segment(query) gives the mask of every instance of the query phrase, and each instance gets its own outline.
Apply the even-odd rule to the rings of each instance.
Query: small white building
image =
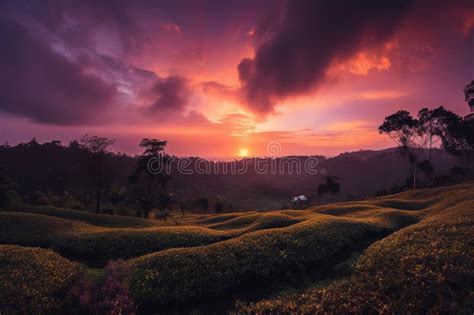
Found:
[[[299,195],[301,196],[296,196],[292,198],[292,202],[304,202],[308,200],[308,198],[304,195]]]

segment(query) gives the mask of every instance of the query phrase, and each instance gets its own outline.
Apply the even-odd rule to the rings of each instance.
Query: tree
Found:
[[[471,112],[474,112],[474,80],[472,80],[464,89],[465,101],[467,102]]]
[[[6,175],[5,168],[0,164],[0,210],[6,210],[10,208],[14,202],[18,200],[18,196],[16,192],[16,186],[13,180]]]
[[[340,183],[336,181],[340,179],[339,178],[334,176],[328,176],[324,177],[324,182],[319,185],[318,188],[318,195],[320,196],[327,193],[331,195],[331,200],[332,204],[334,202],[334,198],[336,194],[340,193]]]
[[[431,178],[434,171],[434,167],[432,165],[430,160],[424,159],[426,160],[424,160],[418,164],[418,168],[421,170],[427,179],[428,183],[427,186],[429,187],[431,184]]]
[[[164,150],[167,144],[167,141],[163,141],[158,139],[150,138],[144,138],[140,141],[139,146],[145,149],[141,156],[143,158],[159,157],[160,156],[164,153]]]
[[[126,187],[120,185],[120,184],[116,182],[112,184],[111,188],[110,186],[109,198],[110,202],[115,205],[119,204],[121,202],[125,199],[126,195]]]
[[[466,171],[460,166],[456,165],[450,169],[450,174],[454,180],[455,182],[462,181],[466,176]]]
[[[432,150],[433,146],[437,144],[442,139],[445,134],[448,127],[454,122],[458,119],[458,116],[450,111],[445,109],[442,105],[439,107],[434,109],[422,108],[418,113],[418,119],[419,123],[418,128],[418,134],[422,139],[422,145],[428,149],[429,155],[428,159],[431,163],[432,159]]]
[[[83,147],[87,149],[91,154],[92,152],[93,157],[96,162],[96,212],[99,213],[101,209],[101,202],[103,187],[103,161],[106,154],[110,152],[110,147],[114,144],[115,140],[104,137],[92,136],[84,135],[80,141]]]
[[[462,158],[467,165],[472,161],[474,150],[474,120],[468,116],[464,119],[459,117],[456,121],[454,121],[449,125],[443,138],[443,147],[449,152],[454,155]]]
[[[214,206],[214,209],[216,213],[220,213],[222,212],[224,207],[223,203],[224,201],[224,197],[222,196],[217,196],[217,200]]]
[[[182,194],[177,195],[175,199],[176,204],[178,205],[183,217],[188,207],[188,198],[185,194],[181,193]]]
[[[200,197],[196,202],[197,206],[204,212],[207,212],[209,205],[209,201],[207,197]]]
[[[417,141],[421,132],[419,126],[420,126],[420,122],[412,117],[409,112],[402,110],[386,117],[385,116],[384,122],[380,125],[378,129],[381,134],[384,133],[394,140],[399,146],[399,152],[403,155],[407,157],[410,166],[409,169],[410,175],[413,180],[413,189],[416,189],[416,167],[418,158],[416,153]]]
[[[166,172],[165,166],[168,161],[168,156],[163,152],[168,142],[157,139],[149,138],[143,138],[138,145],[144,149],[143,153],[139,156],[135,172],[129,179],[130,184],[134,187],[133,191],[135,197],[140,205],[144,217],[148,218],[149,214],[154,207],[157,207],[161,210],[165,210],[171,202],[171,192],[167,189],[170,177]]]
[[[443,141],[443,146],[447,151],[456,156],[460,156],[465,162],[468,170],[474,153],[474,114],[467,115],[463,118],[454,114],[453,113],[442,139]],[[472,113],[474,110],[474,79],[464,89],[465,99]]]

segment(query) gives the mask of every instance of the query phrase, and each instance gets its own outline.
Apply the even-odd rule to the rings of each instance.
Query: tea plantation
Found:
[[[64,312],[153,313],[164,311],[234,313],[238,314],[313,313],[472,313],[474,309],[474,183],[468,183],[445,188],[415,190],[375,199],[314,207],[304,210],[289,210],[198,215],[173,213],[167,220],[151,220],[105,215],[52,207],[17,206],[14,212],[0,212],[0,302],[0,313],[53,313]],[[105,302],[97,304],[89,292],[97,292]]]

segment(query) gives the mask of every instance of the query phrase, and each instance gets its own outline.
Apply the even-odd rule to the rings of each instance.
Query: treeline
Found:
[[[209,210],[222,211],[224,207],[224,198],[218,195],[213,198],[200,195],[198,191],[188,191],[178,190],[170,184],[171,176],[163,172],[155,173],[149,172],[147,168],[148,163],[152,158],[165,157],[161,161],[171,158],[163,152],[167,142],[154,139],[143,139],[139,144],[144,153],[134,157],[124,154],[113,153],[110,149],[115,140],[104,137],[86,135],[78,141],[72,141],[65,147],[58,140],[40,144],[33,138],[29,143],[21,143],[15,146],[0,145],[0,209],[7,209],[19,203],[26,203],[36,205],[63,207],[80,210],[89,210],[101,213],[141,216],[147,218],[152,210],[156,209],[156,216],[166,216],[168,210],[175,208],[185,211],[200,211],[205,212]],[[233,206],[227,203],[227,208]]]
[[[398,144],[398,150],[400,154],[406,157],[409,165],[409,178],[412,188],[416,189],[420,180],[418,174],[423,174],[426,179],[426,186],[429,187],[433,185],[433,176],[435,169],[433,165],[433,157],[432,153],[435,146],[443,149],[454,156],[459,157],[461,164],[451,169],[452,175],[459,176],[472,177],[471,165],[474,157],[474,114],[469,115],[464,118],[448,110],[441,106],[434,109],[423,108],[417,114],[416,119],[407,111],[402,110],[386,117],[378,129],[380,133],[386,134]]]
[[[176,169],[178,158],[165,154],[167,141],[145,138],[138,144],[144,151],[138,156],[114,153],[110,149],[115,140],[96,136],[85,136],[66,145],[53,141],[40,144],[34,138],[29,142],[11,146],[7,144],[0,146],[0,209],[7,209],[17,204],[47,205],[105,213],[146,217],[153,211],[157,217],[166,217],[170,210],[202,212],[216,212],[242,210],[266,210],[291,207],[301,209],[311,204],[333,202],[339,200],[357,200],[373,196],[399,192],[407,189],[448,185],[472,179],[473,175],[472,167],[474,158],[474,114],[462,117],[442,107],[432,109],[422,108],[415,117],[406,111],[399,111],[386,117],[379,129],[380,133],[389,135],[399,146],[396,150],[350,152],[330,159],[320,156],[259,159],[272,163],[279,172],[258,173],[254,167],[255,161],[232,161],[232,166],[239,170],[247,163],[247,170],[240,174],[228,172],[230,163],[205,161],[204,169],[214,170],[207,174],[184,174]],[[309,159],[318,159],[317,170],[325,173],[292,173],[289,168],[288,159],[301,166]],[[150,160],[165,165],[171,164],[171,173],[163,171],[168,168],[163,166],[159,172],[149,171]],[[196,170],[203,167],[202,158],[187,158],[189,169]]]

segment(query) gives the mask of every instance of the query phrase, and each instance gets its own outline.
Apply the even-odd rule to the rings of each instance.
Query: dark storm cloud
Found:
[[[409,9],[412,1],[406,0],[383,1],[377,0],[343,1],[339,0],[302,0],[298,1],[288,1],[283,17],[277,25],[264,27],[272,31],[270,39],[259,33],[259,37],[264,39],[258,45],[254,59],[243,59],[238,66],[239,77],[242,83],[242,92],[252,110],[263,115],[272,112],[276,100],[307,91],[315,85],[324,79],[325,71],[330,63],[335,58],[343,58],[350,57],[362,46],[366,47],[380,44],[387,40],[393,33],[397,24]]]
[[[79,65],[51,49],[49,45],[32,36],[25,27],[11,19],[0,16],[0,42],[3,46],[0,50],[0,110],[29,118],[42,123],[57,124],[80,124],[101,121],[115,94],[115,87],[92,75],[85,74]]]
[[[219,31],[224,23],[228,23],[230,17],[243,19],[253,15],[257,11],[264,11],[270,6],[275,6],[275,1],[279,2],[282,0],[240,0],[234,1],[198,0],[191,1],[187,0],[160,1],[138,0],[131,1],[125,0],[56,0],[40,1],[18,0],[5,0],[7,9],[21,15],[30,17],[61,38],[70,45],[81,46],[85,45],[92,46],[96,44],[95,39],[90,35],[99,29],[114,30],[117,34],[124,54],[140,54],[143,48],[155,40],[159,30],[153,27],[152,21],[163,21],[163,29],[172,25],[179,28],[183,25],[187,33],[200,36]],[[178,25],[171,22],[179,21]],[[0,10],[3,6],[0,2]]]
[[[99,1],[91,0],[83,0],[79,1],[71,0],[51,0],[47,1],[33,1],[28,10],[24,10],[20,13],[28,13],[50,31],[61,37],[64,41],[73,46],[94,46],[94,41],[90,35],[99,28],[104,27],[108,27],[117,31],[124,52],[136,51],[142,48],[147,39],[145,32],[140,27],[137,19],[133,14],[140,8],[139,4],[132,1],[118,0],[103,0]]]
[[[175,75],[162,78],[158,78],[151,91],[151,93],[156,99],[149,109],[154,112],[182,112],[188,103],[192,92],[187,79],[182,76]]]

